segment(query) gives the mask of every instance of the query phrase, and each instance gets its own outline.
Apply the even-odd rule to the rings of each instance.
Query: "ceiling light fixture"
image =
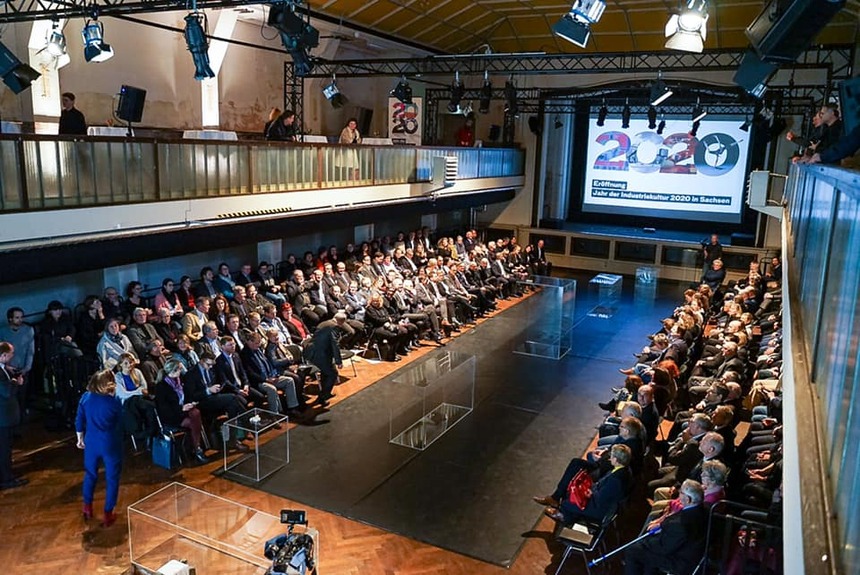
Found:
[[[458,112],[460,102],[465,94],[465,85],[460,81],[459,72],[455,70],[455,77],[451,87],[451,96],[447,108],[449,112],[454,113]]]
[[[210,65],[208,52],[209,44],[207,33],[208,23],[205,13],[195,11],[187,15],[184,19],[186,23],[184,34],[188,49],[192,56],[195,69],[194,79],[199,81],[216,76]]]
[[[331,83],[323,87],[323,94],[335,109],[341,108],[350,101],[339,89],[336,84],[336,78],[335,74],[332,74],[332,79]]]
[[[488,114],[492,97],[492,85],[489,79],[488,73],[485,69],[484,75],[484,79],[482,87],[480,91],[479,108],[479,112],[483,114]]]
[[[312,71],[314,66],[309,51],[319,45],[319,31],[295,12],[295,5],[290,1],[270,4],[267,24],[278,30],[284,47],[290,54],[293,60],[295,75],[301,77],[306,76]]]
[[[693,109],[691,118],[693,122],[699,122],[707,115],[707,111],[702,107],[698,98],[697,97],[697,102],[695,107]]]
[[[692,138],[697,136],[697,132],[700,126],[700,121],[694,121],[692,125],[692,127],[689,133],[689,134]]]
[[[673,91],[666,85],[662,78],[662,73],[658,71],[658,77],[656,82],[651,87],[650,106],[658,106],[664,102],[673,95]]]
[[[0,41],[0,76],[5,84],[17,95],[29,87],[33,81],[41,75],[41,74],[29,66],[23,63]]]
[[[604,101],[601,106],[598,112],[598,118],[596,124],[599,127],[603,127],[608,114],[608,109]]]
[[[47,37],[46,48],[47,51],[52,57],[59,58],[67,54],[67,46],[65,37],[63,33],[59,28],[59,22],[55,21],[54,20],[52,28],[48,33]]]
[[[513,81],[513,75],[506,81],[504,90],[505,92],[505,113],[516,117],[519,112],[517,98],[517,92],[516,87]]]
[[[625,105],[622,111],[622,128],[627,130],[630,126],[631,112],[629,105],[629,99],[625,100]]]
[[[401,102],[405,104],[412,104],[412,89],[404,76],[390,93],[390,95],[396,98]]]
[[[97,20],[98,15],[95,9],[92,14],[92,18],[87,21],[82,31],[82,36],[84,44],[84,54],[86,62],[94,62],[98,63],[106,61],[111,58],[114,54],[112,47],[108,44],[104,42],[104,28],[102,23]]]
[[[739,128],[740,130],[744,132],[748,132],[750,128],[752,123],[752,118],[748,115],[747,115],[744,122],[742,124]]]
[[[590,26],[600,20],[606,7],[605,0],[575,0],[568,14],[564,15],[552,28],[554,34],[582,48],[586,47],[591,34]]]
[[[660,121],[657,127],[656,133],[659,135],[662,135],[666,127],[666,123],[664,117],[661,115]]]
[[[649,106],[647,113],[648,123],[648,128],[652,130],[656,128],[657,122],[657,112],[656,108],[652,105],[653,106]]]
[[[558,115],[557,114],[554,121],[554,125],[555,129],[559,129],[563,127],[563,124]]]
[[[683,4],[679,13],[671,16],[665,27],[665,35],[668,39],[665,45],[667,49],[699,53],[703,51],[707,35],[706,27],[708,18],[708,9],[707,0],[686,0]]]

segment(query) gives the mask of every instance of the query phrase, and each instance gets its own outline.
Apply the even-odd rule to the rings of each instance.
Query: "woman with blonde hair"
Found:
[[[137,358],[131,353],[125,353],[120,356],[114,369],[115,373],[116,395],[120,400],[123,406],[124,420],[124,429],[132,436],[135,447],[145,445],[148,439],[154,435],[157,430],[155,415],[155,404],[150,398],[147,387],[147,383],[141,371],[137,368],[138,362]]]
[[[155,395],[156,409],[163,425],[174,427],[181,427],[187,429],[191,438],[195,458],[202,464],[209,461],[205,455],[202,446],[202,417],[196,402],[188,401],[180,378],[187,371],[181,361],[173,357],[167,359],[163,367],[158,374]]]
[[[77,448],[84,450],[83,514],[85,520],[93,517],[93,501],[100,461],[105,465],[106,495],[102,525],[109,528],[117,519],[114,511],[118,497],[122,455],[122,404],[115,395],[116,384],[114,374],[108,369],[96,373],[90,378],[86,391],[79,402],[76,419]]]

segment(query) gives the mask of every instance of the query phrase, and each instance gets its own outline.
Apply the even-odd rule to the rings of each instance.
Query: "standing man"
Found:
[[[29,481],[24,478],[18,478],[13,475],[12,462],[12,445],[14,429],[20,422],[20,412],[18,402],[16,398],[16,388],[23,385],[23,378],[19,375],[14,375],[10,364],[14,356],[14,346],[4,340],[0,345],[0,490],[9,489],[26,485]]]
[[[10,361],[10,365],[13,371],[22,377],[23,383],[17,389],[17,399],[20,407],[26,415],[28,402],[29,374],[32,368],[34,356],[34,329],[29,325],[24,323],[24,311],[19,307],[10,307],[7,311],[7,317],[8,325],[0,327],[0,341],[10,343],[17,352]]]
[[[722,259],[722,251],[723,247],[719,241],[719,238],[717,234],[712,234],[709,242],[702,242],[704,264],[703,265],[703,274],[707,273],[712,267],[713,261]]]
[[[59,122],[59,135],[87,135],[87,125],[84,115],[75,106],[76,96],[70,92],[64,92],[61,97],[61,101],[62,109]]]

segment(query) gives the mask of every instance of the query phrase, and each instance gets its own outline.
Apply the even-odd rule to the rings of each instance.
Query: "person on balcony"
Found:
[[[61,102],[62,110],[60,115],[58,135],[87,135],[87,124],[84,114],[75,107],[76,96],[70,92],[64,92],[61,97]]]
[[[285,110],[269,127],[266,133],[266,140],[294,142],[297,141],[298,131],[296,124],[296,116],[294,111],[290,110]]]

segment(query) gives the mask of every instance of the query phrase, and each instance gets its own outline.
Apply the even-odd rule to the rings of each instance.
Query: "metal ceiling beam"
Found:
[[[326,78],[334,74],[341,78],[353,77],[451,75],[458,71],[461,75],[483,75],[486,70],[492,75],[546,75],[569,74],[624,73],[668,71],[734,71],[739,66],[745,50],[705,51],[701,54],[673,52],[650,53],[564,54],[473,54],[461,56],[435,56],[419,59],[346,60],[332,61],[318,59],[314,70],[308,77]],[[815,47],[805,52],[793,67],[801,68],[832,66],[836,77],[849,77],[856,48],[852,45]]]
[[[18,22],[66,18],[87,17],[91,15],[95,6],[100,17],[107,16],[172,11],[190,11],[190,3],[185,1],[171,0],[103,0],[97,3],[90,0],[7,0],[0,2],[0,23]],[[197,9],[232,7],[246,5],[259,4],[261,0],[197,0]]]

